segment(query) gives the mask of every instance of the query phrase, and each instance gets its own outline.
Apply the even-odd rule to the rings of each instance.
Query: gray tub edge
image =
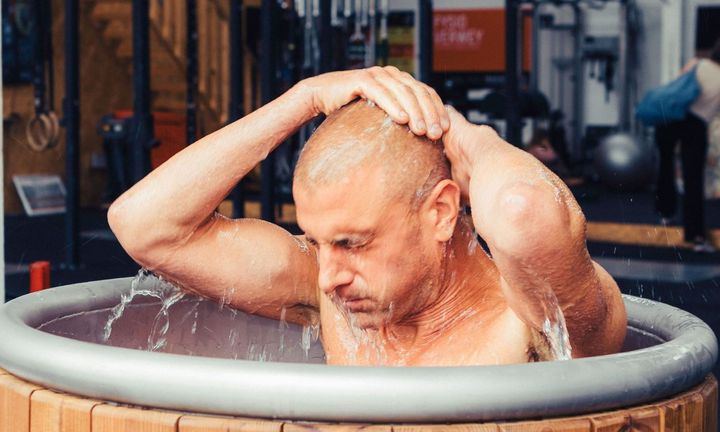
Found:
[[[49,307],[66,314],[117,304],[121,293],[129,289],[131,277],[70,285],[20,297],[0,307],[0,367],[19,377],[46,387],[82,396],[129,404],[202,413],[302,420],[361,422],[457,422],[524,419],[579,414],[650,402],[681,392],[700,382],[712,369],[717,359],[717,339],[708,326],[693,315],[676,308],[648,300],[625,296],[629,326],[652,333],[668,341],[656,346],[618,354],[566,361],[496,366],[403,368],[334,366],[308,364],[259,362],[176,355],[104,346],[70,339],[42,332],[31,327],[42,322],[43,312]]]

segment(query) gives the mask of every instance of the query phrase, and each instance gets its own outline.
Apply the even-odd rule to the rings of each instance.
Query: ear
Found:
[[[446,242],[451,238],[455,230],[455,226],[457,222],[460,206],[460,196],[461,194],[459,185],[451,179],[444,179],[435,186],[423,204],[422,208],[426,220],[433,231],[435,239],[440,242]]]

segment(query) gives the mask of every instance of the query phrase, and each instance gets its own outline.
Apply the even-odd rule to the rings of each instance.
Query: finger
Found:
[[[449,119],[447,121],[445,109],[437,93],[430,87],[421,82],[414,79],[411,75],[406,72],[401,72],[396,70],[389,73],[394,76],[413,90],[422,110],[424,119],[427,126],[427,134],[428,138],[435,139],[441,138],[443,131],[449,127]],[[445,119],[445,126],[443,129],[443,119]]]
[[[427,135],[429,139],[439,139],[442,135],[443,131],[440,124],[440,116],[436,109],[434,101],[425,86],[412,86],[411,88],[414,90],[416,97],[420,103],[427,126],[428,124]]]
[[[435,104],[436,110],[439,114],[440,118],[440,126],[445,133],[450,127],[450,122],[449,115],[442,100],[436,91],[431,87],[427,86],[428,91]]]
[[[423,115],[424,120],[427,127],[427,136],[431,139],[439,139],[442,135],[442,130],[440,124],[440,115],[436,110],[435,103],[427,89],[427,86],[415,80],[409,74],[402,72],[398,78],[402,82],[412,90],[418,102]]]
[[[407,85],[396,78],[383,68],[379,68],[374,74],[376,81],[385,87],[386,91],[391,93],[409,115],[409,126],[412,132],[418,135],[424,135],[427,130],[427,126],[424,120],[423,112],[413,90]]]
[[[360,84],[360,92],[363,97],[373,102],[387,113],[393,121],[400,124],[404,124],[408,123],[410,116],[403,108],[399,101],[395,98],[394,94],[388,91],[385,86],[378,82],[371,71],[372,68],[367,71],[367,75],[366,79],[362,80]]]

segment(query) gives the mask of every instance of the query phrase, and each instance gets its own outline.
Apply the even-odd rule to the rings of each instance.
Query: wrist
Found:
[[[464,147],[464,158],[469,172],[472,172],[474,168],[480,164],[481,158],[487,159],[490,152],[491,154],[497,144],[496,140],[499,138],[496,132],[490,126],[482,125],[473,125],[472,128],[473,133],[470,135],[471,139]]]
[[[293,86],[288,92],[292,97],[301,101],[306,110],[309,117],[308,120],[317,116],[322,113],[322,108],[319,103],[317,96],[317,87],[313,81],[314,76],[300,81]]]

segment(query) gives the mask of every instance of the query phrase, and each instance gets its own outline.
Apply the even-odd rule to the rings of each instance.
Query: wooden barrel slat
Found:
[[[30,432],[91,432],[91,414],[94,407],[104,402],[77,397],[48,390],[37,390],[31,395],[30,422]]]
[[[386,425],[354,424],[348,424],[344,425],[340,424],[329,424],[307,423],[285,423],[283,426],[283,432],[393,432],[392,426]]]
[[[92,432],[177,432],[177,425],[181,414],[172,412],[162,411],[151,409],[142,409],[108,405],[102,405],[95,407],[92,412]]]
[[[179,419],[178,432],[282,432],[282,422],[269,421],[254,419],[232,418],[222,418],[196,415],[185,415]]]
[[[444,424],[392,425],[336,424],[271,420],[185,413],[150,408],[146,409],[127,407],[52,391],[19,379],[0,368],[0,432],[240,432],[251,431],[284,432],[348,432],[352,431],[375,432],[556,432],[654,431],[665,432],[715,432],[717,428],[718,382],[711,374],[702,383],[681,394],[651,404],[577,416],[529,421],[448,425]]]
[[[486,423],[482,424],[454,424],[450,425],[448,424],[426,425],[410,425],[392,426],[392,432],[447,432],[445,431],[454,432],[498,432],[499,430],[497,425],[493,423]]]
[[[629,430],[633,430],[637,429],[641,431],[648,430],[657,431],[655,430],[660,430],[662,421],[661,420],[662,415],[660,409],[653,405],[652,407],[640,408],[630,411],[630,425],[634,428]]]
[[[597,416],[591,417],[590,421],[592,428],[590,429],[594,432],[615,432],[627,429],[630,424],[630,417],[629,413],[625,411],[613,412]]]
[[[29,431],[30,425],[30,400],[32,393],[42,388],[40,387],[23,381],[9,374],[0,376],[0,432],[20,432]]]
[[[682,412],[682,407],[680,403],[676,401],[669,401],[665,404],[659,406],[659,408],[663,414],[662,431],[677,431],[682,430],[683,417]]]
[[[552,420],[541,420],[537,421],[503,424],[498,425],[499,432],[586,432],[592,430],[590,420],[586,418],[563,418]]]
[[[716,381],[706,379],[699,393],[700,393],[704,401],[705,406],[704,409],[705,414],[704,419],[704,431],[718,431],[718,386]]]

